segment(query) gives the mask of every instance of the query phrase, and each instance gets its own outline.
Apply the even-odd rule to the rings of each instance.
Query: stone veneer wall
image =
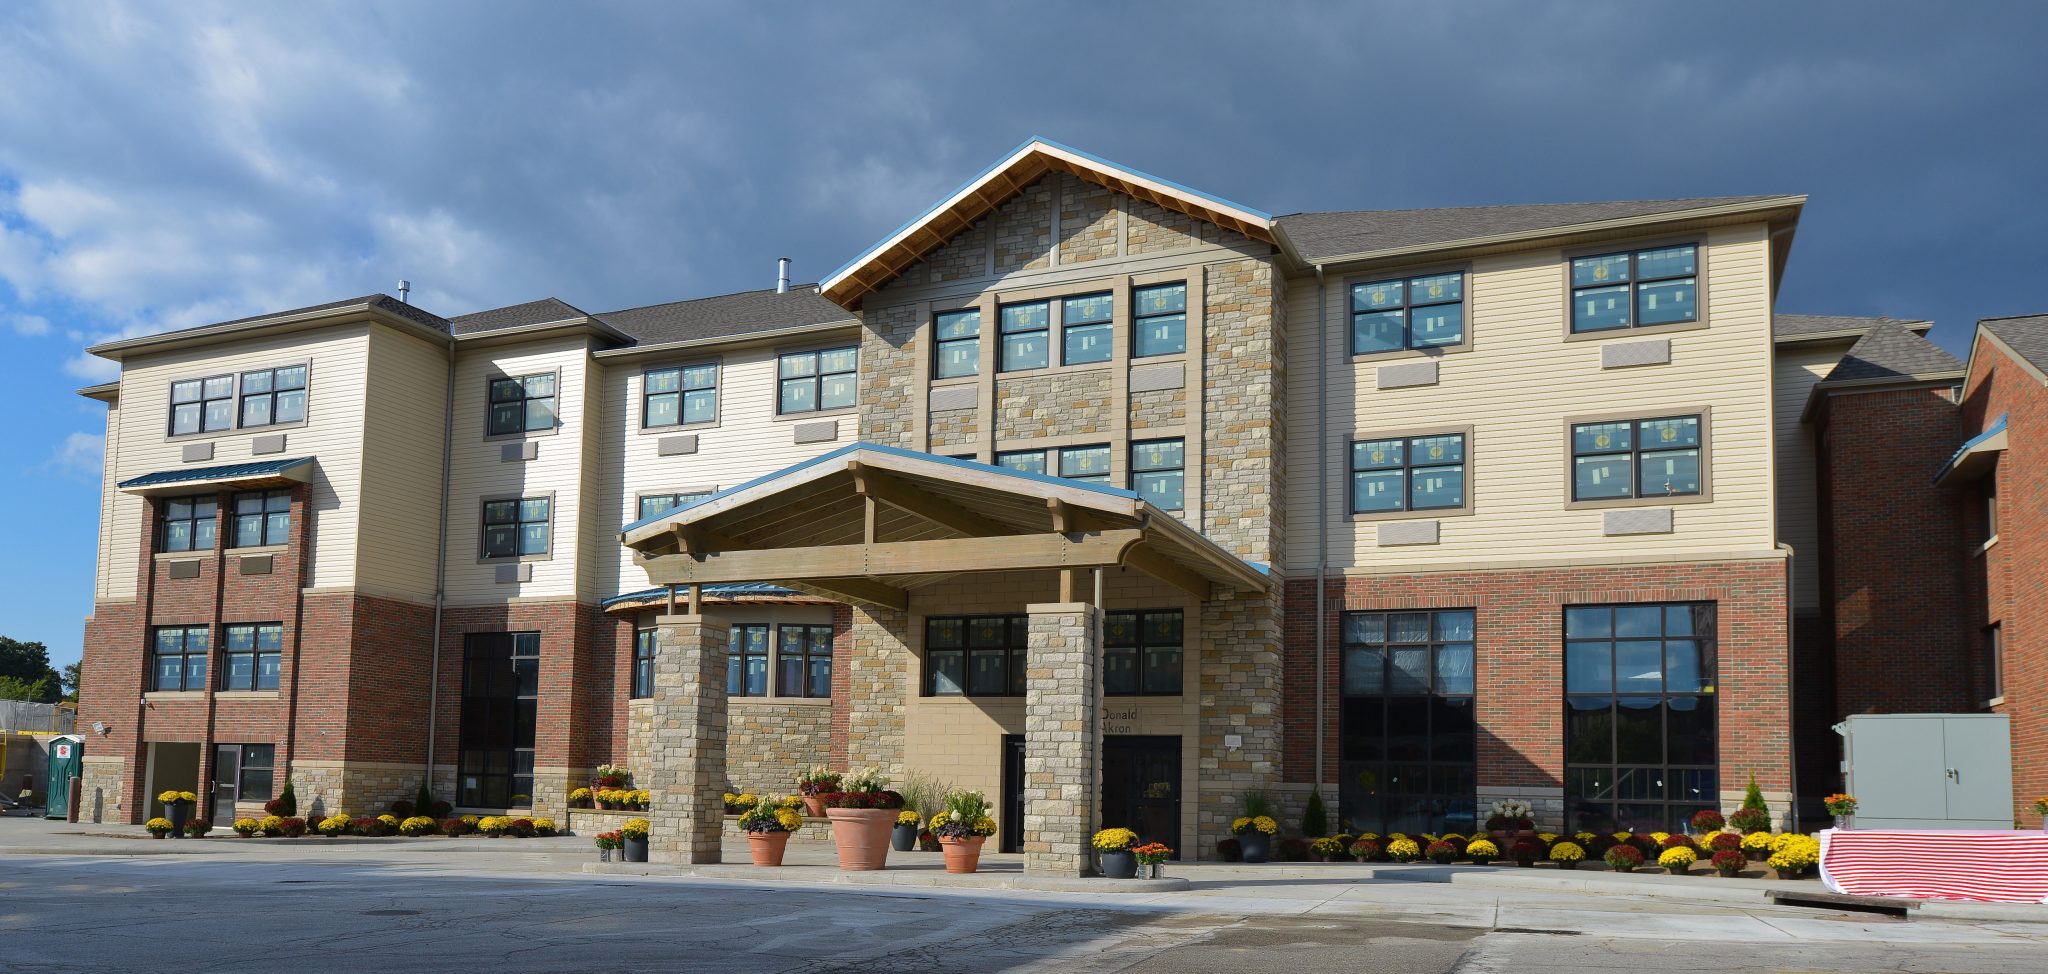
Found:
[[[1023,849],[1026,872],[1076,876],[1093,873],[1091,841],[1100,811],[1102,682],[1100,668],[1102,612],[1087,603],[1051,603],[1028,605],[1028,658],[1026,676]]]
[[[1274,505],[1284,495],[1279,460],[1284,450],[1284,428],[1280,427],[1284,384],[1276,278],[1269,260],[1247,259],[1210,265],[1205,274],[1204,450],[1203,519],[1205,534],[1243,559],[1272,565],[1284,546],[1283,517]]]
[[[1130,397],[1130,427],[1135,430],[1163,427],[1179,428],[1187,422],[1187,407],[1186,392],[1184,388],[1133,393]]]
[[[738,791],[759,794],[789,794],[795,792],[797,775],[808,766],[828,764],[830,754],[832,709],[829,700],[795,702],[738,700],[728,702],[727,759],[728,782]]]
[[[647,769],[636,773],[636,783],[653,795],[648,813],[650,861],[669,863],[718,863],[725,815],[721,797],[726,776],[726,684],[728,628],[703,616],[663,616],[657,621],[659,646],[655,657],[652,708],[655,715]]]
[[[978,448],[981,430],[978,409],[961,409],[934,412],[930,414],[929,425],[930,451],[938,452],[958,447],[961,453]]]
[[[845,670],[846,767],[857,768],[873,765],[900,781],[906,773],[904,754],[907,695],[911,690],[912,654],[904,639],[909,625],[907,612],[874,607],[855,607],[852,612],[846,651],[835,659],[835,684],[839,670]]]
[[[1064,173],[1056,173],[1050,178],[1057,181],[1061,196],[1059,236],[1059,258],[1062,266],[1113,258],[1117,255],[1118,213],[1116,194],[1107,188]]]
[[[1111,427],[1109,404],[1111,377],[1107,369],[1067,370],[996,381],[996,439],[1032,439],[1060,434],[1083,435],[1100,433],[1107,435]]]
[[[1242,812],[1242,796],[1247,790],[1274,790],[1280,772],[1282,739],[1281,711],[1280,592],[1238,593],[1232,598],[1210,600],[1202,604],[1201,629],[1205,643],[1197,677],[1200,697],[1199,770],[1203,782],[1201,806],[1196,810],[1200,858],[1212,856],[1214,843],[1228,836],[1230,822]],[[1232,735],[1238,739],[1236,748],[1228,745]]]
[[[999,275],[1050,266],[1051,236],[1050,218],[1052,191],[1050,179],[1040,179],[1023,190],[995,214],[995,272]],[[973,252],[973,247],[962,247],[961,250]]]
[[[913,420],[924,396],[912,394],[919,351],[917,305],[898,305],[867,311],[867,327],[863,329],[860,351],[858,433],[861,441],[910,449],[920,448],[912,439]]]

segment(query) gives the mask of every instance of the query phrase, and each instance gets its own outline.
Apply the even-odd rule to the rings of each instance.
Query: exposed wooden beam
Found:
[[[970,536],[1001,536],[1015,533],[1015,529],[921,490],[904,480],[872,467],[857,462],[849,465],[849,472],[853,473],[855,490],[872,501],[880,501],[905,512],[942,525]]]
[[[829,597],[860,602],[900,610],[908,609],[908,592],[899,587],[861,578],[832,578],[810,580],[794,583],[796,587]]]
[[[1062,500],[1058,498],[1048,498],[1046,504],[1050,512],[1054,533],[1065,534],[1075,529],[1073,523],[1071,508]]]
[[[1196,572],[1166,558],[1153,549],[1140,545],[1127,552],[1124,563],[1143,571],[1159,580],[1189,593],[1199,599],[1205,600],[1211,597],[1210,581]]]
[[[714,552],[699,556],[679,554],[652,556],[642,562],[652,584],[805,581],[815,579],[1092,567],[1122,564],[1126,553],[1144,537],[1141,529],[1119,529],[1072,537],[1055,534],[891,542],[863,545],[845,545]]]

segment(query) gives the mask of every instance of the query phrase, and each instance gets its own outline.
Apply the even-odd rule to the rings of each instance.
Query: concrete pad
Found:
[[[833,866],[788,865],[766,868],[744,865],[710,865],[676,866],[658,864],[593,862],[582,865],[585,873],[607,875],[674,876],[750,882],[822,885],[855,885],[995,890],[1025,890],[1119,896],[1188,891],[1189,881],[1180,878],[1115,880],[1027,876],[1020,870],[1004,870],[952,875],[940,869],[891,868],[877,871],[845,871]]]

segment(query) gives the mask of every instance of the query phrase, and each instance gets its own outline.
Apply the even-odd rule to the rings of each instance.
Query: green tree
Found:
[[[1319,791],[1312,791],[1307,802],[1302,823],[1302,834],[1308,838],[1320,838],[1328,835],[1328,824],[1326,808]]]
[[[1744,799],[1741,808],[1750,809],[1768,812],[1768,807],[1753,773],[1749,777]]]
[[[47,647],[39,642],[24,642],[0,635],[0,699],[28,700],[34,702],[53,703],[61,699],[60,675],[50,665]]]
[[[54,703],[60,698],[55,678],[51,675],[47,674],[33,682],[10,676],[0,676],[0,700],[15,700],[42,703]]]
[[[73,662],[63,667],[60,672],[60,681],[64,694],[63,699],[70,702],[77,702],[79,698],[81,667],[80,662]]]

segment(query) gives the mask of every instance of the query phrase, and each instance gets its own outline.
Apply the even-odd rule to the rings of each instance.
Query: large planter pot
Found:
[[[624,855],[624,861],[631,863],[644,863],[648,861],[649,851],[649,840],[645,838],[637,838],[627,837],[622,840]]]
[[[781,867],[790,833],[783,831],[747,832],[750,855],[754,865],[758,867]]]
[[[1272,836],[1257,830],[1253,830],[1237,836],[1240,844],[1243,863],[1267,863],[1270,858]]]
[[[919,826],[913,825],[897,824],[893,829],[891,835],[891,847],[894,851],[903,852],[913,851],[916,847],[920,830]]]
[[[1136,877],[1138,864],[1134,853],[1127,849],[1119,851],[1102,851],[1099,855],[1099,868],[1104,877],[1114,879],[1130,879]]]
[[[939,840],[943,849],[947,873],[962,874],[977,872],[979,858],[986,836],[969,836],[959,838],[943,837]]]
[[[802,800],[808,817],[826,817],[826,810],[820,797],[805,795]]]
[[[184,828],[191,816],[193,804],[188,802],[178,801],[165,804],[165,816],[173,825],[172,837],[182,837]]]
[[[831,822],[840,868],[849,871],[868,871],[879,870],[885,867],[897,809],[867,809],[829,808],[824,811]]]

